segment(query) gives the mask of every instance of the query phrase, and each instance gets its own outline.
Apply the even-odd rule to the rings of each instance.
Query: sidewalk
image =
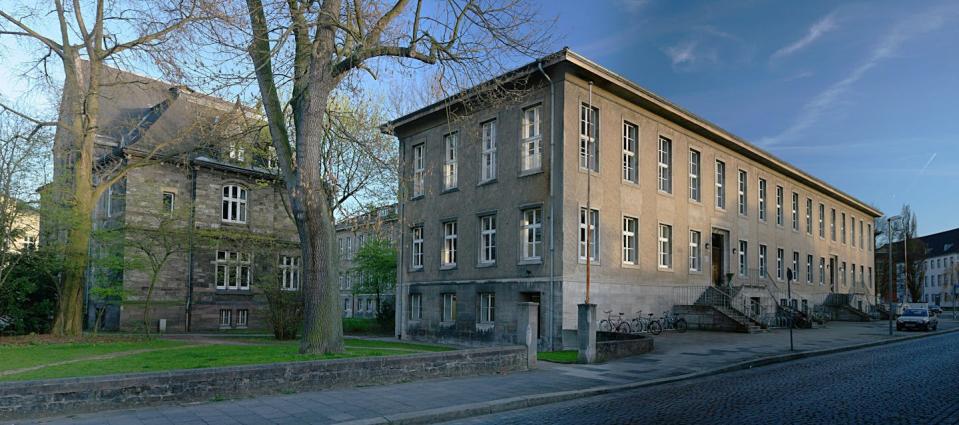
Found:
[[[155,407],[53,418],[17,423],[48,423],[178,425],[239,423],[244,424],[324,424],[367,419],[374,420],[388,415],[409,414],[426,410],[477,404],[510,398],[638,382],[705,371],[749,360],[789,353],[788,330],[776,330],[767,333],[745,334],[693,331],[656,337],[654,353],[598,365],[562,365],[540,362],[540,368],[534,371],[505,375],[423,381],[396,385],[259,397],[250,399]],[[889,338],[887,322],[852,323],[831,322],[826,328],[794,331],[796,350],[809,351],[885,340]],[[940,330],[959,329],[959,322],[944,317],[940,323]],[[894,337],[908,336],[915,333],[894,332]]]

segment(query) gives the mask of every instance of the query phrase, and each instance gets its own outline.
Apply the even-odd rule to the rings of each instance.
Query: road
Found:
[[[959,423],[959,332],[934,337],[824,356],[660,386],[640,389],[452,422],[456,424],[634,424],[853,424],[913,424]]]

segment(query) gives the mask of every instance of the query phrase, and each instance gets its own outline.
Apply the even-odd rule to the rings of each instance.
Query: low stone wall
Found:
[[[730,332],[736,332],[740,330],[740,325],[736,322],[710,306],[696,305],[677,305],[673,307],[673,312],[675,316],[684,318],[687,322],[689,329],[708,330]]]
[[[605,362],[609,360],[643,354],[653,351],[653,338],[649,336],[611,332],[597,332],[596,351],[596,362]]]
[[[233,398],[269,394],[388,384],[431,378],[492,374],[528,370],[526,346],[508,346],[410,355],[300,362],[108,376],[0,383],[0,420],[130,408],[176,402],[207,401],[216,398]]]

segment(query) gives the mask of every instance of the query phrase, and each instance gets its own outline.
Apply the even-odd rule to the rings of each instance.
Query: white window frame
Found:
[[[422,196],[425,194],[425,143],[421,143],[412,147],[412,151],[413,161],[412,159],[413,171],[413,186],[412,197],[414,198]]]
[[[521,233],[522,249],[522,260],[527,261],[537,261],[542,259],[542,208],[536,208],[529,208],[522,211]]]
[[[725,162],[717,159],[715,162],[715,171],[716,169],[715,178],[716,200],[716,207],[724,211],[726,207],[725,178]]]
[[[806,232],[809,236],[813,234],[813,214],[812,210],[813,206],[813,202],[811,198],[806,198]]]
[[[830,209],[831,213],[830,218],[831,218],[830,225],[830,238],[833,242],[837,240],[836,235],[836,211],[835,207]]]
[[[672,269],[672,248],[673,244],[672,237],[672,226],[668,224],[660,223],[658,227],[658,242],[657,246],[658,250],[658,269]]]
[[[825,239],[825,205],[821,202],[819,205],[819,236],[821,239]]]
[[[247,207],[249,198],[248,191],[245,187],[238,185],[224,185],[222,188],[222,202],[221,219],[223,223],[246,224],[248,217],[248,211]]]
[[[791,197],[792,205],[791,217],[792,221],[792,230],[799,232],[799,194],[796,192],[792,192],[792,199]]]
[[[456,293],[442,293],[442,301],[441,322],[448,323],[456,322],[457,316],[457,297]]]
[[[448,221],[443,223],[444,235],[444,241],[441,256],[441,267],[446,268],[451,268],[456,266],[457,262],[457,252],[458,228],[457,221]]]
[[[599,233],[600,223],[599,210],[593,208],[589,214],[589,240],[590,256],[589,260],[593,262],[599,262],[599,257],[600,237]],[[580,261],[586,261],[586,253],[587,241],[586,237],[587,227],[587,209],[584,207],[580,207],[579,216],[579,232],[578,257]]]
[[[482,124],[481,132],[482,140],[482,144],[481,183],[490,181],[496,179],[497,175],[497,120],[491,120]]]
[[[784,225],[784,187],[777,185],[776,188],[776,223],[779,227]]]
[[[741,169],[738,172],[738,213],[743,216],[748,216],[748,200],[747,196],[748,190],[748,172]]]
[[[423,269],[424,265],[424,242],[423,233],[424,231],[423,226],[414,226],[411,230],[411,268],[415,270]]]
[[[807,271],[806,279],[806,283],[811,285],[813,283],[814,265],[813,267],[814,260],[814,256],[810,254],[807,254],[807,262],[806,273]]]
[[[228,309],[219,309],[219,328],[224,329],[230,328],[233,326],[232,315],[232,310]]]
[[[637,245],[638,219],[634,217],[624,216],[622,222],[622,260],[623,264],[633,265],[637,264]]]
[[[767,245],[763,244],[759,244],[759,274],[760,278],[766,278],[768,275],[768,264],[767,266],[768,249]]]
[[[825,258],[820,256],[819,261],[819,284],[820,286],[824,286],[825,280]]]
[[[845,244],[847,243],[846,222],[846,214],[845,212],[841,212],[840,233],[841,231],[840,236],[841,243]]]
[[[281,283],[281,290],[294,291],[299,290],[301,282],[301,273],[300,256],[288,256],[284,255],[280,257]]]
[[[689,173],[689,199],[696,202],[701,202],[701,170],[702,156],[699,150],[691,149],[690,148],[689,153],[688,175]]]
[[[797,251],[793,251],[792,262],[792,269],[794,273],[794,279],[798,282],[800,279],[800,272],[798,267],[800,259],[800,253]]]
[[[216,289],[221,290],[228,290],[249,291],[252,279],[252,255],[248,253],[244,253],[233,251],[218,250],[214,261],[215,267],[214,279]]]
[[[638,151],[639,129],[638,125],[625,121],[623,123],[623,171],[622,180],[632,183],[638,183]]]
[[[586,111],[590,109],[590,105],[583,103],[580,108],[580,121],[579,144],[580,153],[579,160],[579,167],[583,170],[589,170],[593,172],[599,172],[598,126],[599,122],[599,108],[593,105],[590,113]]]
[[[523,116],[521,156],[521,171],[526,172],[540,170],[542,161],[541,154],[541,125],[542,105],[537,105],[523,109]]]
[[[480,217],[480,254],[479,263],[483,265],[490,265],[496,263],[496,215],[486,215]]]
[[[702,236],[701,232],[694,230],[690,230],[689,235],[689,271],[694,272],[700,272],[702,269],[702,261],[701,248]]]
[[[164,210],[163,212],[168,214],[172,216],[175,211],[176,197],[176,193],[172,191],[162,191],[162,203]],[[166,200],[169,198],[169,201]]]
[[[422,294],[417,293],[413,294],[409,294],[409,302],[408,319],[411,321],[417,321],[422,320]]]
[[[672,140],[664,136],[660,135],[658,145],[658,154],[657,158],[658,162],[658,190],[665,193],[672,193]]]
[[[758,217],[761,222],[765,222],[767,219],[766,203],[767,181],[763,178],[758,178]]]
[[[739,250],[738,254],[739,258],[739,274],[742,278],[748,276],[748,242],[745,240],[739,240]]]
[[[784,280],[785,275],[784,268],[785,270],[784,248],[777,248],[776,258],[777,262],[777,280],[781,281]]]
[[[240,329],[244,329],[248,327],[249,311],[248,309],[236,309],[236,315],[235,328]]]
[[[479,307],[478,322],[484,324],[495,323],[495,292],[482,292],[478,294],[479,302],[478,309]]]
[[[443,180],[443,186],[444,190],[451,190],[457,188],[458,184],[458,132],[453,132],[444,136],[444,157]]]

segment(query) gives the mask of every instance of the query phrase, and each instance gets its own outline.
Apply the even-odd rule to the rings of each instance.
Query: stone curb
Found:
[[[601,386],[584,389],[522,396],[413,412],[402,413],[345,422],[340,425],[379,425],[383,424],[402,425],[412,425],[436,423],[521,409],[628,390],[666,384],[686,380],[706,377],[719,374],[807,358],[861,349],[958,332],[959,328],[952,329],[830,348],[771,356],[741,362],[709,370],[627,384]]]

